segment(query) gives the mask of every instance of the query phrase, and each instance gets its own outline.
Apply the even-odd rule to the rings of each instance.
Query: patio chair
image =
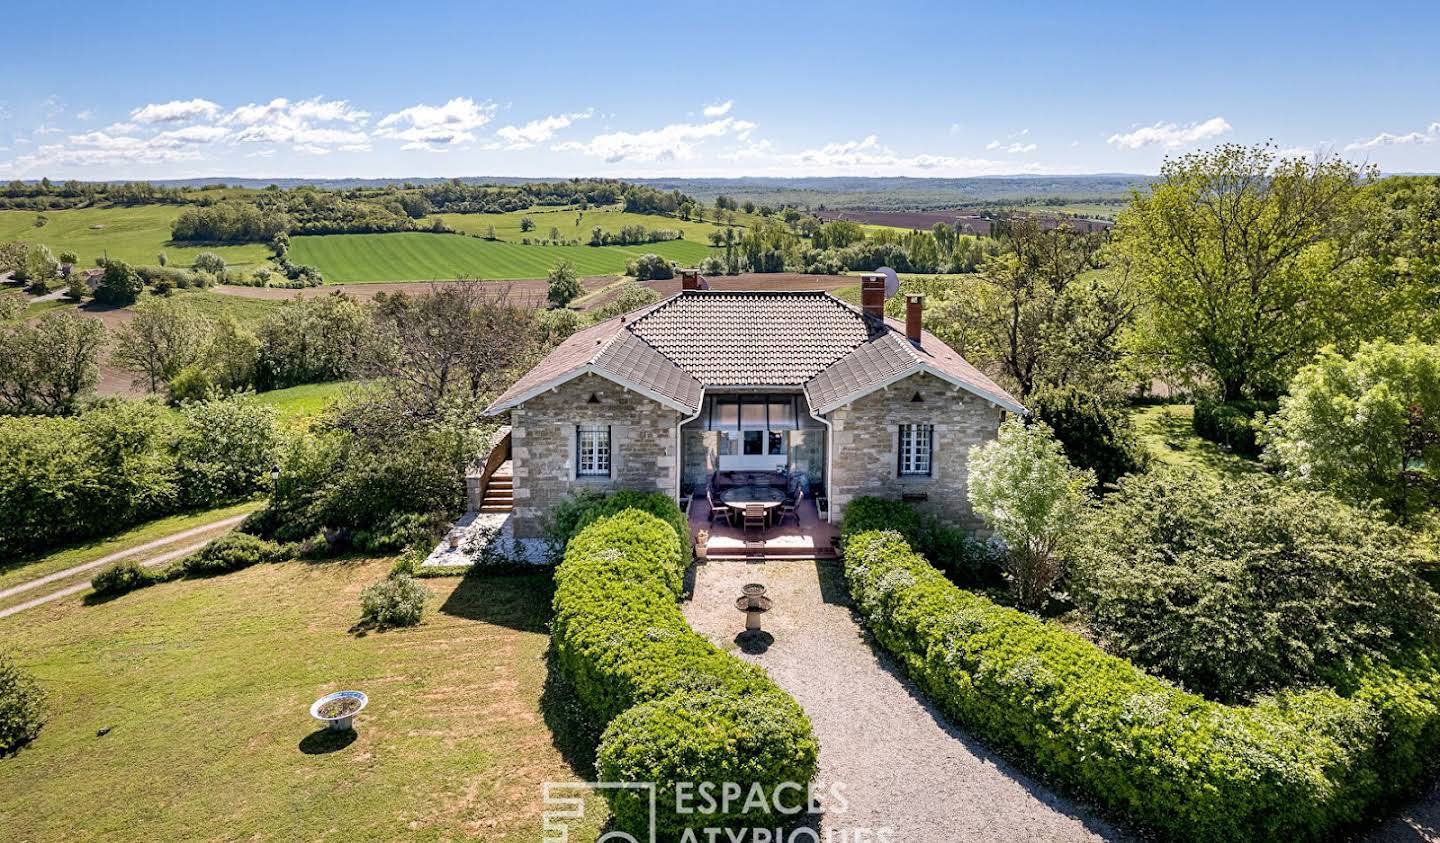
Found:
[[[743,521],[747,542],[749,538],[751,526],[758,528],[762,540],[767,521],[767,508],[762,504],[747,504],[744,509],[743,516]]]
[[[780,508],[780,515],[776,526],[782,525],[787,517],[793,517],[798,528],[801,524],[798,514],[799,508],[804,496],[803,490],[800,490],[793,499],[789,498],[782,502]]]
[[[714,497],[711,489],[707,488],[706,493],[707,502],[710,508],[710,523],[712,527],[717,518],[723,518],[728,526],[733,526],[733,511],[729,506],[722,504],[717,504]]]

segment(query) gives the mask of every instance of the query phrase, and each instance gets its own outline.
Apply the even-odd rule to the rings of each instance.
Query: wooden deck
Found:
[[[757,558],[836,559],[835,546],[839,530],[821,519],[813,499],[804,499],[798,512],[800,524],[797,528],[794,519],[786,519],[784,525],[766,528],[763,532],[752,529],[748,540],[744,528],[718,520],[711,524],[709,506],[702,497],[692,502],[688,515],[692,537],[701,530],[709,530],[710,536],[706,546],[709,559],[738,560]]]

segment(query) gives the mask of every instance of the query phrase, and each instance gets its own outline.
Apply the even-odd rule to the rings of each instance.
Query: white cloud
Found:
[[[958,135],[963,131],[961,124],[957,123],[952,123],[949,128],[949,134],[954,135]]]
[[[511,150],[525,149],[551,139],[557,131],[568,127],[577,121],[587,119],[593,116],[593,108],[583,112],[555,115],[531,121],[521,126],[506,126],[496,130],[496,135],[505,142],[503,148]]]
[[[285,98],[276,98],[265,104],[252,103],[234,109],[219,120],[219,125],[236,128],[224,139],[233,143],[287,144],[306,154],[320,154],[315,151],[322,147],[368,149],[369,137],[359,126],[367,121],[370,113],[350,107],[346,100],[326,100],[316,97],[308,100],[292,101]],[[316,123],[347,123],[345,128],[321,126]]]
[[[94,112],[89,109],[85,109],[75,114],[77,120],[87,121],[93,118]]]
[[[202,119],[207,120],[213,119],[222,109],[218,104],[205,99],[196,98],[187,101],[174,100],[164,103],[146,105],[131,112],[131,120],[136,123],[147,124],[182,122]]]
[[[1344,149],[1350,151],[1397,145],[1427,145],[1440,141],[1440,122],[1433,122],[1423,131],[1415,131],[1399,135],[1383,132],[1369,139],[1348,144]]]
[[[987,150],[997,150],[1012,154],[1021,153],[1026,153],[1034,151],[1039,147],[1034,143],[1027,144],[1016,141],[1006,144],[997,139],[988,143],[985,148]],[[1021,134],[1028,133],[1028,130],[1024,130]]]
[[[0,101],[0,120],[8,120],[14,116],[7,108],[8,103],[4,101]]]
[[[703,116],[707,118],[717,118],[722,117],[731,111],[734,103],[733,100],[727,100],[721,103],[710,105],[703,108]]]
[[[1223,117],[1216,116],[1202,122],[1188,124],[1181,126],[1173,122],[1160,121],[1151,126],[1138,127],[1127,133],[1115,133],[1108,138],[1107,143],[1123,148],[1136,149],[1157,145],[1170,149],[1213,138],[1231,131],[1231,126]]]
[[[609,163],[624,161],[645,162],[688,160],[696,158],[695,149],[698,144],[708,139],[732,135],[742,141],[748,140],[757,125],[752,122],[725,117],[718,120],[700,124],[673,124],[657,129],[638,132],[616,132],[597,135],[588,142],[569,142],[551,146],[554,151],[577,151],[589,156],[598,157]]]
[[[405,141],[402,149],[431,149],[442,146],[451,146],[475,140],[474,131],[490,122],[497,108],[492,102],[478,103],[467,97],[457,97],[440,106],[420,104],[387,115],[377,123],[376,135]]]
[[[852,173],[858,175],[883,175],[958,176],[1012,174],[1018,172],[1040,172],[1040,166],[1034,163],[1018,165],[1012,162],[928,154],[902,155],[879,142],[878,136],[870,135],[863,139],[832,143],[798,153],[775,155],[773,160],[778,170],[795,175],[823,175]]]

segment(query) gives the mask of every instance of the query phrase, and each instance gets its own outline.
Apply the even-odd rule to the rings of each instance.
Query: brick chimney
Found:
[[[681,269],[682,291],[690,291],[700,289],[698,269]]]
[[[909,340],[917,344],[921,343],[924,302],[924,296],[920,294],[907,294],[906,299],[906,333]]]
[[[862,310],[866,315],[878,318],[883,318],[884,312],[886,276],[876,273],[861,275],[861,300]]]

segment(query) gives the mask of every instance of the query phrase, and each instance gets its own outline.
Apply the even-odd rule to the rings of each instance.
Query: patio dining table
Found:
[[[742,513],[748,505],[765,506],[767,523],[771,521],[774,511],[785,499],[785,492],[777,487],[758,485],[744,485],[730,488],[722,491],[719,495],[723,503]]]

